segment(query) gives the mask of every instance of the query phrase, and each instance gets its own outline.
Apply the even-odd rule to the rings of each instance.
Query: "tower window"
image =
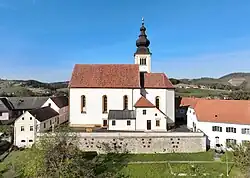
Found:
[[[140,65],[146,65],[146,58],[140,58]]]
[[[103,106],[103,113],[107,113],[107,96],[105,94],[102,98]]]
[[[125,94],[123,98],[124,106],[124,110],[127,109],[128,109],[128,96],[126,95]]]

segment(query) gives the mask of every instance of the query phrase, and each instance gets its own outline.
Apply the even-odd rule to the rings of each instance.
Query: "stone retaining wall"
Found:
[[[197,152],[202,152],[206,151],[206,136],[202,133],[187,133],[177,132],[173,133],[165,132],[159,133],[161,132],[144,132],[140,133],[132,132],[94,132],[90,133],[84,132],[80,132],[82,133],[77,133],[80,141],[79,145],[82,150],[87,151],[96,151],[99,153],[103,153],[107,152],[114,151],[122,152],[127,151],[131,153],[166,153],[177,152],[175,153],[182,152],[188,153]]]

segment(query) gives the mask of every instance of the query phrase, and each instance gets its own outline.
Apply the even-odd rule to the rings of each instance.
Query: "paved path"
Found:
[[[171,163],[220,163],[224,164],[222,163],[226,164],[227,162],[217,161],[134,161],[134,162],[132,161],[127,163],[128,164],[156,164]],[[235,162],[228,162],[230,164],[232,164]]]

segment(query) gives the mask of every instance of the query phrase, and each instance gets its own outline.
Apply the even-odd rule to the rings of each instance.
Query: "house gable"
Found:
[[[48,98],[48,100],[41,106],[44,107],[50,107],[55,110],[55,111],[59,113],[60,108],[58,107],[54,101],[50,98]]]

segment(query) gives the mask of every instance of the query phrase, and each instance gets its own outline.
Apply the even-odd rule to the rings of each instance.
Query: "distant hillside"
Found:
[[[219,78],[219,79],[224,80],[230,80],[232,78],[246,78],[250,77],[250,73],[232,73],[228,74]]]
[[[179,79],[180,83],[195,85],[204,85],[212,88],[227,89],[235,89],[250,90],[250,73],[230,73],[232,74],[228,74],[219,78],[210,78],[206,77],[194,79]]]
[[[67,94],[68,81],[60,82],[46,83],[35,80],[0,80],[0,96],[43,96],[58,95],[62,95]]]

